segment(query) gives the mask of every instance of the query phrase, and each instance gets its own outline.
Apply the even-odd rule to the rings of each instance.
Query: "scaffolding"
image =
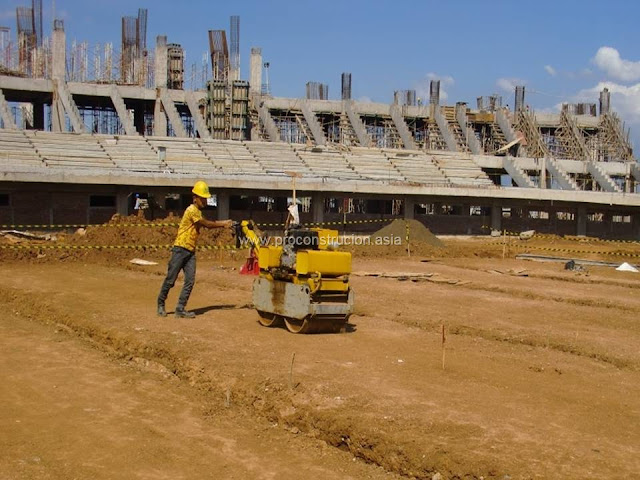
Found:
[[[168,80],[167,84],[168,88],[182,90],[184,86],[184,49],[178,44],[172,43],[168,45],[167,66]]]
[[[554,157],[559,158],[587,161],[594,159],[594,152],[588,148],[585,139],[585,133],[579,127],[574,117],[569,110],[577,110],[573,105],[571,109],[566,103],[562,108],[560,115],[560,125],[555,130],[553,137],[553,148],[549,148]]]
[[[240,80],[240,17],[235,15],[230,17],[230,44],[229,55],[230,77],[230,81],[235,81]]]
[[[226,32],[223,30],[208,30],[209,40],[209,44],[212,73],[212,81],[218,81],[227,82],[229,78],[229,69],[230,65],[229,60],[229,53],[226,36]]]
[[[313,100],[328,100],[328,85],[317,82],[306,82],[306,98]]]
[[[543,158],[551,156],[547,143],[543,138],[533,113],[526,108],[515,113],[516,119],[514,127],[516,131],[520,131],[524,136],[526,140],[526,147],[528,156],[535,158]]]
[[[146,49],[147,13],[147,9],[139,9],[137,17],[128,16],[122,17],[122,25],[120,67],[120,82],[124,84],[147,85],[147,71],[149,70],[147,61],[148,53]]]
[[[629,130],[625,132],[625,128],[617,115],[613,112],[609,112],[601,115],[598,127],[597,142],[597,156],[599,161],[633,161],[632,148],[629,139]]]

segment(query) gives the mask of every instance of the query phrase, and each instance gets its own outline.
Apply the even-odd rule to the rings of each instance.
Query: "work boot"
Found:
[[[175,316],[177,318],[185,318],[190,319],[195,318],[196,314],[194,312],[188,311],[181,307],[176,307]]]
[[[157,315],[160,317],[166,317],[167,315],[164,304],[158,304],[157,309]]]

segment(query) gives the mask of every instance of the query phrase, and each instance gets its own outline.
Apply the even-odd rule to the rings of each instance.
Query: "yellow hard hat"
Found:
[[[200,197],[205,198],[210,198],[211,196],[208,185],[203,181],[197,181],[192,189],[192,193]]]

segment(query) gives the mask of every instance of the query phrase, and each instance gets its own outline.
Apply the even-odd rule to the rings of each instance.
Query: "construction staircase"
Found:
[[[360,146],[358,138],[347,116],[346,112],[342,112],[340,116],[340,129],[341,135],[340,144],[348,146]]]
[[[344,102],[344,109],[347,115],[349,121],[358,140],[359,145],[365,147],[371,147],[371,139],[367,133],[365,128],[359,115],[354,111],[353,106],[353,101],[349,100]]]
[[[543,139],[539,129],[533,112],[521,110],[517,112],[516,121],[516,129],[520,131],[524,135],[527,142],[526,152],[528,157],[536,158],[551,157],[550,151]],[[508,134],[506,139],[509,139]]]
[[[425,150],[448,151],[448,145],[440,129],[435,121],[430,121],[427,126],[426,138],[425,143]]]
[[[545,160],[546,169],[553,178],[559,187],[563,190],[579,190],[580,188],[564,169],[561,168],[557,161],[550,157],[546,157]]]
[[[599,127],[600,142],[605,150],[604,155],[611,158],[602,159],[603,160],[627,161],[633,158],[631,145],[628,139],[623,133],[618,116],[614,113],[606,113],[601,116]]]
[[[502,148],[506,144],[516,141],[518,139],[518,135],[512,125],[512,123],[508,109],[504,108],[498,108],[494,114],[494,121],[492,124],[492,135],[496,142],[499,143],[504,139],[504,143],[498,148]],[[518,149],[518,156],[522,157],[527,156],[527,152],[524,146],[520,145]]]
[[[295,114],[294,116],[297,124],[305,139],[305,143],[313,143],[314,137],[310,126],[307,122],[305,116],[300,114]]]
[[[301,105],[301,110],[305,121],[313,136],[307,138],[313,138],[313,139],[317,145],[326,145],[327,141],[322,128],[314,112],[310,108],[307,100],[302,100]]]
[[[560,128],[557,129],[556,136],[561,145],[561,158],[566,158],[574,160],[579,160],[588,161],[594,159],[586,144],[584,136],[577,124],[574,117],[565,110],[560,113]]]
[[[281,140],[279,131],[267,107],[263,104],[259,104],[257,108],[259,120],[262,126],[263,130],[263,135],[265,132],[270,142],[280,142]]]
[[[587,170],[593,179],[596,181],[603,191],[607,192],[616,193],[622,193],[623,191],[611,178],[596,162],[590,160],[586,162],[586,166]]]
[[[467,133],[462,130],[459,125],[456,113],[456,107],[452,106],[442,106],[441,108],[449,130],[451,132],[456,143],[456,151],[464,153],[470,153],[471,151],[468,146],[466,139]]]
[[[397,105],[392,105],[390,108],[390,114],[396,129],[402,141],[402,143],[405,149],[416,150],[417,148],[415,142],[407,125],[404,119],[402,112],[401,107]]]
[[[503,165],[505,170],[516,184],[518,187],[529,188],[536,188],[536,186],[531,179],[526,171],[521,168],[514,157],[505,156],[503,160]]]
[[[471,153],[479,155],[484,153],[481,145],[473,129],[468,124],[466,113],[466,105],[461,105],[460,107],[456,106],[456,111],[455,116],[457,125],[464,134],[466,143],[471,152]]]
[[[384,119],[383,124],[385,132],[385,142],[390,144],[385,146],[398,149],[403,149],[404,143],[397,129],[394,120],[390,119]]]

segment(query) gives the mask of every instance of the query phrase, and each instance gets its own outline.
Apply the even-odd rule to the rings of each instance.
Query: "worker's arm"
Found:
[[[199,225],[208,229],[219,228],[231,227],[233,222],[232,220],[215,221],[211,221],[204,218],[202,218],[196,223]]]

